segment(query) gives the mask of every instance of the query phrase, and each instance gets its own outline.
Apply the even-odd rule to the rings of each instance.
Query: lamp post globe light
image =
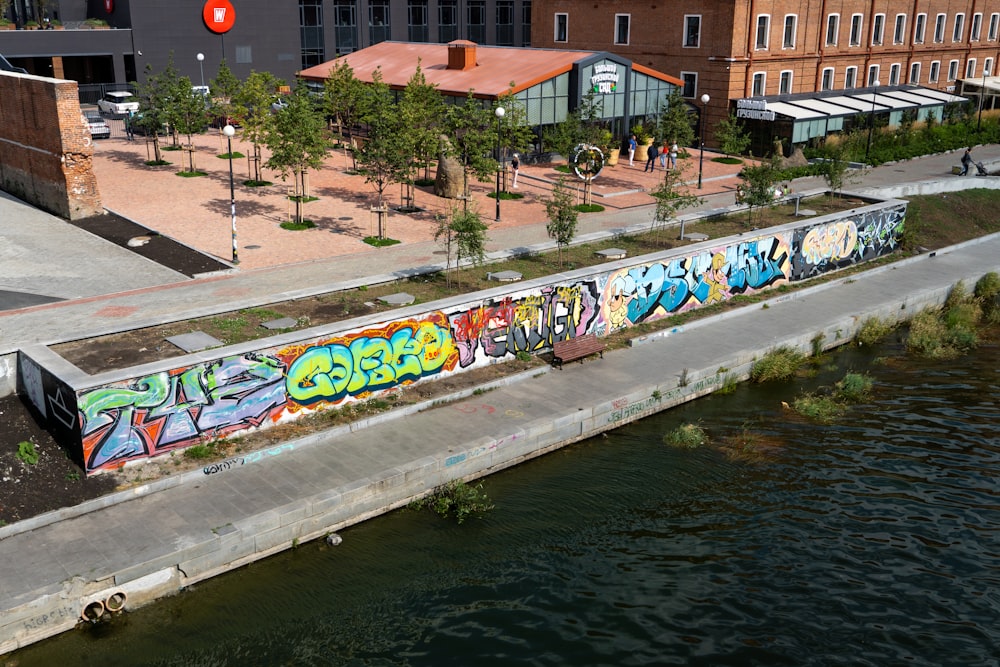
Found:
[[[232,138],[235,133],[235,129],[232,125],[226,124],[222,130],[223,134],[227,137],[229,166],[229,174],[231,201],[231,222],[232,244],[232,260],[233,264],[239,264],[237,238],[236,208],[233,165]]]
[[[496,181],[496,187],[495,196],[496,200],[495,221],[500,222],[500,174],[503,164],[500,152],[501,148],[501,122],[505,115],[505,108],[499,105],[495,110],[495,114],[497,119],[497,157],[498,163]]]
[[[872,142],[872,138],[875,121],[875,116],[874,118],[876,104],[875,100],[877,94],[877,90],[880,85],[880,81],[876,79],[872,82],[874,87],[872,102],[872,109],[870,118],[868,138],[865,159],[866,164],[869,160],[869,155]]]
[[[986,80],[989,75],[989,67],[984,65],[983,74],[983,84],[980,91],[979,98],[979,106],[977,122],[977,134],[980,129],[984,98],[986,91]]]
[[[705,117],[707,114],[707,106],[711,97],[707,94],[702,94],[700,100],[703,105],[703,109],[699,119],[699,138],[700,150],[699,165],[698,188],[702,189],[703,162],[704,154],[704,143]]]
[[[201,74],[201,85],[204,89],[205,82],[204,78],[203,63],[205,59],[205,55],[199,52],[196,56],[198,61]]]

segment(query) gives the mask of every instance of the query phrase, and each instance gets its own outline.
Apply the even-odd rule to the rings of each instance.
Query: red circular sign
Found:
[[[233,26],[235,21],[235,10],[232,4],[227,0],[207,0],[203,8],[203,18],[204,22],[210,31],[219,34],[227,33]]]

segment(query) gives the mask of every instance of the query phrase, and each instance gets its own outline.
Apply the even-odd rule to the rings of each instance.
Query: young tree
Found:
[[[306,85],[299,85],[287,99],[287,106],[274,114],[263,141],[272,154],[265,166],[279,172],[284,179],[290,172],[294,178],[295,206],[295,222],[301,223],[303,219],[303,200],[306,196],[305,185],[305,175],[308,169],[317,169],[322,166],[328,144],[324,134],[324,119],[317,113]]]
[[[139,111],[137,116],[127,120],[143,130],[145,134],[153,138],[154,161],[158,163],[164,163],[159,139],[161,132],[167,121],[167,110],[173,89],[172,81],[163,73],[154,73],[151,65],[146,65],[145,72],[145,82],[138,87]]]
[[[588,144],[600,146],[603,142],[603,129],[601,125],[603,102],[597,99],[594,91],[589,91],[582,98],[579,106],[567,115],[565,120],[545,130],[543,136],[543,140],[546,145],[565,158],[570,159],[576,146],[582,144]]]
[[[747,226],[752,227],[754,207],[772,206],[775,200],[774,187],[777,180],[778,172],[773,162],[763,162],[757,165],[744,167],[738,176],[744,181],[743,190],[743,203],[748,204],[748,219]]]
[[[203,132],[206,126],[206,99],[200,92],[194,90],[189,77],[179,77],[174,97],[171,101],[168,120],[176,135],[182,134],[187,136],[188,146],[192,144],[191,134]],[[194,171],[193,160],[193,151],[189,151],[189,171]]]
[[[210,111],[216,116],[226,119],[227,123],[242,124],[246,109],[236,103],[242,83],[232,72],[224,58],[220,63],[218,72],[216,77],[210,81],[210,88],[212,96]]]
[[[461,158],[464,170],[463,176],[465,181],[464,191],[467,195],[469,190],[468,181],[470,172],[481,182],[489,182],[498,167],[497,161],[491,155],[497,140],[494,114],[491,108],[485,107],[480,100],[475,98],[471,89],[464,103],[452,105],[449,109],[446,125],[451,141],[451,150]]]
[[[418,61],[417,68],[407,85],[399,102],[399,113],[403,122],[403,126],[412,136],[413,152],[409,155],[410,163],[405,181],[408,187],[410,201],[415,205],[415,191],[413,184],[420,165],[424,166],[424,179],[429,178],[429,163],[439,152],[439,138],[447,110],[443,98],[434,85],[428,84]]]
[[[351,147],[355,148],[355,141],[353,135],[353,129],[363,115],[366,96],[366,85],[355,77],[353,70],[345,61],[338,61],[334,65],[324,83],[324,107],[327,115],[335,119],[340,134],[346,136]]]
[[[691,108],[682,95],[682,90],[676,87],[671,89],[667,99],[661,106],[658,121],[658,131],[662,138],[668,141],[676,142],[679,146],[684,147],[692,146],[695,141],[695,132],[693,128],[691,113]]]
[[[656,205],[651,230],[654,234],[654,241],[659,244],[659,230],[675,217],[680,210],[701,204],[705,201],[695,194],[686,183],[686,176],[684,172],[694,167],[682,164],[679,169],[669,169],[665,171],[663,181],[649,193],[656,201]],[[679,238],[684,239],[684,225],[682,221]]]
[[[456,250],[456,268],[460,268],[462,259],[469,259],[476,267],[485,260],[485,245],[488,240],[486,234],[489,225],[483,221],[481,215],[475,206],[459,208],[453,206],[449,218],[438,216],[438,227],[435,234],[435,240],[444,240],[446,251],[446,283],[450,288],[450,264],[452,245]]]
[[[722,151],[726,156],[736,156],[744,154],[751,142],[751,137],[734,113],[730,112],[729,116],[716,124],[714,135],[719,144]]]
[[[561,267],[562,265],[562,248],[572,242],[575,235],[578,222],[578,213],[573,203],[573,195],[567,186],[565,177],[560,177],[553,189],[551,198],[544,200],[546,212],[549,220],[545,227],[549,237],[556,241],[558,258]]]
[[[354,153],[367,182],[372,184],[376,190],[379,213],[379,238],[385,238],[384,211],[384,193],[390,184],[403,180],[406,176],[414,149],[410,143],[412,136],[406,131],[394,96],[388,84],[383,82],[380,70],[373,71],[373,82],[366,90],[365,113],[362,119],[368,126],[368,136],[361,148]]]
[[[245,109],[241,133],[244,139],[252,144],[253,155],[251,161],[254,171],[252,180],[262,182],[260,167],[261,155],[260,147],[264,142],[273,117],[271,106],[283,81],[268,72],[260,72],[252,71],[241,87],[235,98],[235,103]]]

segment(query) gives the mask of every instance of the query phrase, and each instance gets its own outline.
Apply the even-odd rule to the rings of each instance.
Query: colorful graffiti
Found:
[[[902,236],[906,209],[904,204],[898,206],[861,212],[854,217],[799,230],[795,233],[793,270],[791,276],[793,280],[802,280],[834,270],[861,263],[895,251],[898,247]]]
[[[451,326],[459,353],[460,365],[464,368],[474,364],[479,347],[487,357],[494,359],[523,352],[534,353],[551,347],[553,343],[586,333],[597,315],[598,293],[593,281],[569,286],[544,287],[538,294],[527,295],[515,299],[508,297],[496,304],[484,305],[451,316]]]
[[[746,293],[787,282],[790,271],[790,248],[784,237],[768,236],[742,242],[690,256],[673,259],[668,262],[642,265],[611,274],[606,283],[602,305],[602,318],[612,331],[677,312],[722,301],[734,295]]]
[[[355,397],[413,382],[455,367],[458,357],[445,314],[436,312],[421,320],[403,320],[390,323],[384,327],[324,340],[314,345],[295,346],[281,350],[276,356],[288,365],[286,387],[289,401],[310,407],[320,402],[336,403],[348,396]]]
[[[87,471],[120,465],[129,460],[151,456],[173,449],[260,425],[278,414],[285,403],[283,363],[271,356],[249,353],[173,372],[162,372],[135,379],[126,386],[103,387],[79,393],[78,404],[85,466]]]
[[[802,242],[801,255],[804,261],[814,264],[819,264],[825,261],[836,262],[843,258],[848,257],[855,251],[858,238],[857,228],[853,220],[847,219],[830,224],[814,227],[807,232]]]

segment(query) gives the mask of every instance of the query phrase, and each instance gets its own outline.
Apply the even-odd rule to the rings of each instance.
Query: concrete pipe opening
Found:
[[[106,610],[112,613],[117,613],[123,610],[125,606],[127,597],[124,591],[119,591],[110,595],[104,602],[104,606]]]
[[[100,600],[94,600],[85,605],[81,614],[81,619],[88,622],[95,623],[100,620],[104,613],[105,609],[104,603]]]

